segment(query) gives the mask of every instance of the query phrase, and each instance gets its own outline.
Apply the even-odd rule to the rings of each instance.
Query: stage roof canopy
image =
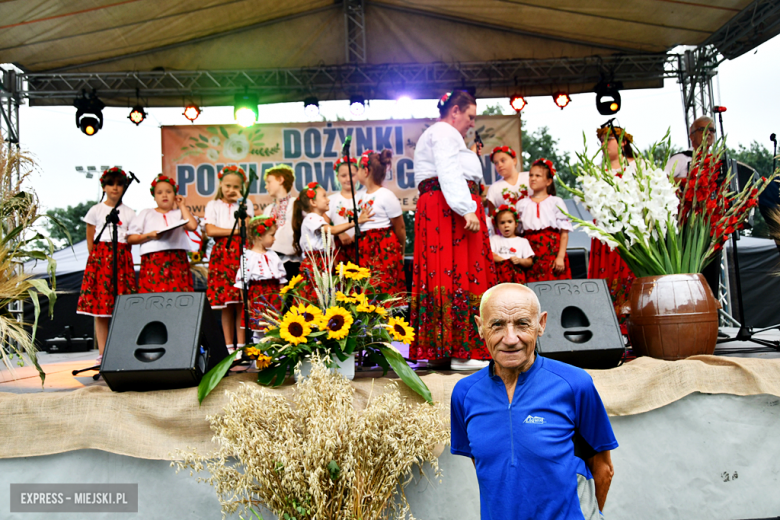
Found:
[[[780,9],[776,0],[711,0],[701,2],[678,0],[590,0],[584,3],[559,0],[485,0],[478,2],[443,0],[364,0],[189,0],[13,0],[0,3],[0,63],[14,63],[27,72],[53,74],[133,72],[290,70],[359,65],[490,63],[515,60],[548,60],[660,55],[679,45],[712,44],[724,57],[734,58],[780,32]],[[279,101],[305,91],[305,84],[297,90],[264,97],[264,101]],[[649,82],[630,77],[627,87],[658,86],[659,80]],[[572,79],[567,88],[571,91],[593,87]],[[352,56],[345,36],[349,25],[356,38],[352,42]],[[343,96],[345,90],[334,79],[333,94]],[[253,86],[236,78],[234,87]],[[504,90],[483,89],[488,93],[503,95]],[[320,99],[330,97],[319,88]],[[348,15],[357,6],[357,18]],[[365,48],[360,35],[365,34]]]

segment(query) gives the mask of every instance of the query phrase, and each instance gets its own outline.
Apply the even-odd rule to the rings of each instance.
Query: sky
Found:
[[[137,174],[141,182],[128,191],[125,202],[137,210],[153,205],[148,190],[149,183],[161,169],[160,125],[188,125],[181,108],[149,108],[147,120],[137,127],[127,119],[129,108],[104,108],[104,126],[95,136],[85,136],[75,125],[75,107],[24,107],[20,109],[20,136],[22,147],[34,155],[40,168],[31,181],[45,210],[99,198],[101,190],[97,178],[89,179],[75,171],[76,166],[118,165]],[[780,38],[776,37],[737,59],[723,62],[714,81],[716,103],[728,107],[724,117],[724,127],[730,147],[757,141],[770,149],[769,134],[780,133],[780,104],[775,97],[780,80],[780,70],[777,66],[780,49]],[[635,144],[643,149],[657,141],[670,129],[673,145],[688,148],[680,88],[675,80],[666,80],[663,88],[622,91],[622,109],[617,115],[617,122],[633,135]],[[573,94],[571,103],[563,111],[554,105],[551,96],[531,97],[522,113],[528,132],[546,126],[553,137],[559,140],[559,150],[572,152],[583,150],[583,131],[587,137],[590,149],[595,150],[595,129],[608,119],[595,109],[595,93]],[[403,102],[371,100],[363,118],[374,120],[437,117],[436,100],[411,100]],[[310,120],[304,112],[302,102],[259,106],[259,123],[305,122]],[[205,107],[196,124],[234,124],[232,107]],[[352,119],[347,101],[321,102],[321,114],[328,119]],[[498,102],[506,114],[513,113],[506,98],[478,100],[478,113]]]

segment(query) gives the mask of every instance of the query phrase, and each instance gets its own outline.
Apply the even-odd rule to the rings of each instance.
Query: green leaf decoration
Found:
[[[189,139],[193,141],[197,142],[197,139],[194,137],[190,136]]]
[[[277,365],[273,365],[258,373],[258,377],[257,382],[263,385],[277,387],[283,383],[286,377],[289,362],[282,362]]]
[[[408,386],[414,391],[424,398],[429,403],[433,403],[431,392],[425,384],[413,370],[409,367],[407,363],[398,351],[389,346],[381,345],[379,348],[385,358],[392,367],[395,372],[404,382]]]
[[[213,390],[226,374],[230,368],[237,355],[244,351],[243,349],[239,349],[229,355],[221,361],[204,376],[198,386],[198,400],[201,404],[204,398]]]
[[[218,132],[216,128],[212,126],[210,126],[205,129],[209,132],[215,135],[218,135]]]
[[[196,146],[202,149],[208,148],[208,145],[204,143],[199,143],[201,142],[197,143],[196,142]]]
[[[206,136],[200,135],[198,136],[201,141],[205,143],[208,143],[208,138]]]
[[[221,133],[226,139],[229,138],[229,134],[228,133],[225,129],[224,127],[220,126],[219,129]]]

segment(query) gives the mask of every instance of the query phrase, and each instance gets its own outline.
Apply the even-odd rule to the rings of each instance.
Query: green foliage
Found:
[[[404,252],[405,256],[414,256],[415,223],[415,211],[404,211],[403,214],[406,232],[406,239]]]
[[[656,145],[645,148],[641,153],[647,157],[652,157],[655,163],[663,167],[665,166],[667,158],[684,150],[672,144],[667,140],[663,141],[656,144]]]
[[[763,145],[756,141],[752,141],[748,147],[740,144],[736,150],[728,149],[728,157],[748,165],[755,169],[761,176],[767,176],[772,173],[772,152]]]
[[[74,243],[78,243],[86,239],[86,229],[87,225],[83,220],[89,209],[98,201],[86,201],[73,206],[68,206],[65,208],[57,208],[47,211],[46,215],[55,219],[61,223],[62,227],[58,226],[55,222],[51,221],[47,223],[46,227],[50,237],[57,247],[61,248],[67,245],[69,238],[65,232],[69,233],[70,239]]]
[[[481,115],[485,116],[496,115],[503,115],[503,110],[499,103],[495,104],[497,105],[491,105],[487,107],[483,111]]]

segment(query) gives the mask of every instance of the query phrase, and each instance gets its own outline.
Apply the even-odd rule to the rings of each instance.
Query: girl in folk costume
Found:
[[[361,156],[357,178],[367,188],[362,197],[364,207],[370,208],[373,213],[373,220],[360,228],[362,233],[359,241],[360,261],[363,266],[370,266],[378,282],[376,286],[377,291],[393,295],[406,293],[405,278],[403,267],[403,255],[406,238],[406,231],[400,203],[393,192],[382,186],[385,179],[387,170],[391,165],[393,151],[386,149],[378,154],[369,149]]]
[[[517,172],[518,159],[516,152],[508,146],[494,148],[490,158],[497,172],[502,178],[494,182],[488,189],[488,200],[489,212],[492,216],[500,205],[516,206],[519,200],[530,196],[534,193],[529,187],[529,172]]]
[[[628,303],[630,290],[635,276],[617,252],[596,238],[592,237],[588,269],[588,278],[606,280],[613,302],[614,307],[624,333],[627,316],[621,309]],[[636,169],[634,154],[632,147],[633,137],[620,127],[614,127],[614,133],[610,127],[597,129],[597,136],[605,149],[605,158],[604,165],[605,169],[610,170],[617,176],[621,176],[626,171],[631,171]]]
[[[572,279],[566,250],[568,242],[568,233],[573,229],[571,223],[561,210],[565,205],[562,199],[557,197],[553,178],[556,171],[551,161],[541,158],[534,162],[529,173],[529,184],[534,193],[532,197],[520,200],[517,205],[523,237],[527,239],[535,254],[533,266],[526,273],[527,282],[534,282],[551,280]]]
[[[174,180],[160,173],[152,182],[150,190],[158,207],[142,210],[133,220],[129,229],[128,244],[140,244],[141,262],[139,285],[139,293],[164,292],[188,292],[193,290],[192,280],[187,252],[191,249],[191,243],[185,231],[196,231],[198,224],[187,207],[182,196],[178,196],[178,188]],[[187,222],[184,226],[164,232],[159,231],[184,220]]]
[[[327,216],[333,225],[337,225],[349,222],[354,213],[352,194],[352,186],[357,184],[356,176],[357,170],[357,159],[351,157],[349,166],[344,156],[335,162],[333,167],[336,174],[336,179],[341,187],[339,192],[328,197],[330,201]],[[335,263],[351,261],[355,263],[356,257],[355,250],[354,229],[350,229],[333,238],[338,251]],[[355,203],[360,209],[362,198],[365,193],[364,189],[359,190],[355,185]]]
[[[418,331],[410,349],[410,357],[440,364],[450,362],[454,370],[469,370],[483,368],[491,356],[479,336],[473,317],[479,314],[479,305],[482,294],[497,282],[479,186],[483,178],[481,162],[476,152],[467,148],[463,140],[469,129],[474,127],[476,116],[476,101],[468,92],[455,91],[442,97],[438,105],[441,118],[424,132],[415,145],[415,179],[419,192],[415,222],[414,278],[411,299],[411,324]]]
[[[80,295],[77,305],[77,313],[94,316],[99,353],[98,363],[102,359],[109,328],[109,319],[112,315],[114,306],[113,267],[113,249],[112,245],[113,225],[109,224],[104,228],[106,218],[118,202],[128,183],[127,174],[119,168],[113,167],[103,172],[100,181],[106,199],[91,207],[84,219],[87,225],[87,244],[89,255],[83,278]],[[123,203],[118,208],[120,222],[117,227],[117,295],[136,293],[136,280],[131,251],[131,247],[127,242],[128,229],[136,213]]]
[[[315,281],[313,271],[316,261],[316,268],[320,271],[324,271],[326,266],[318,264],[323,257],[320,253],[324,252],[323,233],[328,231],[333,235],[337,235],[356,226],[351,222],[335,225],[328,223],[324,217],[329,209],[329,199],[325,189],[316,182],[311,182],[306,187],[297,197],[294,204],[292,224],[296,254],[305,256],[300,267],[300,273],[306,283],[301,290],[302,297],[312,302],[316,302]],[[357,221],[361,226],[370,220],[372,214],[370,210],[360,210]]]
[[[257,323],[263,321],[262,313],[270,309],[280,313],[282,306],[280,292],[283,284],[287,282],[284,265],[278,255],[271,248],[274,244],[277,228],[274,217],[254,217],[247,225],[247,234],[252,248],[246,250],[244,256],[244,265],[237,271],[235,287],[242,291],[244,276],[248,284],[248,295],[250,319],[250,329],[256,333],[261,330]],[[244,322],[242,309],[241,327],[246,329]]]
[[[291,193],[295,178],[293,169],[289,165],[280,164],[266,170],[264,177],[266,190],[273,200],[272,204],[264,208],[263,215],[273,217],[277,226],[277,230],[275,234],[275,241],[272,247],[284,264],[288,279],[292,279],[299,271],[301,259],[295,252],[292,227],[293,205],[295,198]]]
[[[206,205],[204,222],[206,234],[215,239],[209,260],[207,295],[212,308],[222,309],[222,327],[228,349],[232,351],[236,334],[236,319],[241,311],[239,290],[234,287],[236,275],[240,262],[240,236],[238,226],[234,232],[235,214],[239,206],[238,201],[242,194],[247,178],[243,169],[234,165],[223,167],[218,176],[220,182],[215,199]],[[244,330],[237,330],[237,346],[242,347],[245,342]],[[254,215],[253,204],[247,203],[247,213],[250,217]]]
[[[516,235],[519,217],[514,206],[500,205],[497,209],[494,218],[499,233],[490,238],[490,242],[497,273],[498,283],[515,283],[526,284],[525,270],[532,266],[534,253],[528,241]]]

